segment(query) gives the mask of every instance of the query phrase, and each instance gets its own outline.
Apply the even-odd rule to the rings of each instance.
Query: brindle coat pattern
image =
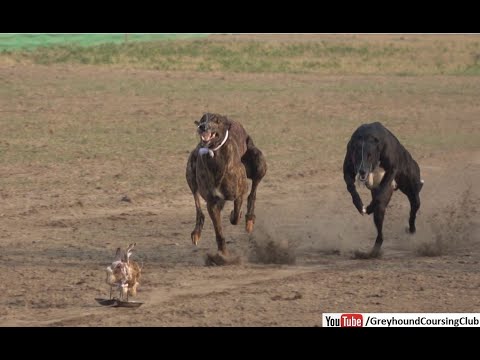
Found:
[[[416,230],[415,224],[416,214],[420,206],[420,199],[419,194],[424,182],[420,177],[420,169],[417,162],[413,159],[411,155],[394,135],[379,122],[362,125],[356,129],[348,143],[343,166],[344,178],[348,190],[352,197],[353,204],[361,214],[374,214],[374,221],[377,231],[376,242],[369,256],[375,257],[379,255],[381,246],[383,242],[383,225],[386,208],[394,191],[400,189],[408,198],[410,203],[409,232],[414,234]],[[385,171],[378,187],[371,189],[372,202],[365,208],[355,186],[357,174],[364,183],[378,166]]]
[[[251,138],[240,123],[219,114],[207,113],[202,116],[199,122],[195,120],[201,140],[189,156],[186,169],[186,179],[194,197],[196,209],[196,223],[191,235],[192,242],[196,245],[200,239],[205,217],[200,206],[200,196],[206,201],[207,209],[215,230],[216,240],[219,253],[227,255],[226,244],[221,221],[221,213],[226,201],[234,201],[234,208],[230,215],[230,222],[235,225],[239,223],[242,205],[248,190],[247,178],[252,180],[251,190],[247,201],[246,230],[252,233],[255,220],[255,212],[254,214],[257,187],[266,173],[267,167],[265,159],[262,153],[254,144]],[[229,130],[227,140],[222,144]],[[202,139],[208,139],[207,143]]]

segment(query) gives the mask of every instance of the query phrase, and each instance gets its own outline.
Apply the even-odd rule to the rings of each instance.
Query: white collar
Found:
[[[225,138],[223,140],[220,144],[220,145],[213,149],[212,151],[214,151],[214,152],[218,150],[224,145],[228,138],[229,134],[228,130],[227,128]]]

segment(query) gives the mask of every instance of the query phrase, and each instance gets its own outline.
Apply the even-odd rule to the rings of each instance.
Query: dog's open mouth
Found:
[[[207,131],[201,134],[201,138],[203,143],[203,145],[208,145],[213,139],[217,137],[217,135],[218,134]]]
[[[363,183],[365,183],[367,181],[368,175],[368,174],[363,175],[365,176],[359,175],[358,176],[358,180]]]
[[[373,178],[371,175],[371,173],[370,173],[363,175],[357,174],[357,183],[360,185],[365,186],[368,188],[370,188],[372,186],[372,182]]]

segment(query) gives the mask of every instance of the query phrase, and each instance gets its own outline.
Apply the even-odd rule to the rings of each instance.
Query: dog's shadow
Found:
[[[368,252],[357,250],[356,250],[351,257],[351,259],[360,259],[364,260],[371,259],[377,259],[382,257],[383,253],[383,251],[376,251],[372,250]]]
[[[207,253],[205,256],[205,266],[222,266],[235,265],[239,265],[243,262],[241,256],[232,254],[227,255],[227,256],[221,253],[222,252],[218,252],[216,253]]]

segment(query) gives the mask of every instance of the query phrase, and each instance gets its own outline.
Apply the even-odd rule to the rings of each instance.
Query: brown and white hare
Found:
[[[107,283],[110,287],[110,300],[112,297],[112,291],[114,287],[118,289],[120,293],[120,298],[122,301],[125,297],[128,302],[128,295],[135,296],[137,292],[138,281],[141,276],[141,269],[137,262],[130,259],[133,249],[136,245],[136,242],[128,246],[124,253],[121,248],[117,248],[115,258],[111,265],[106,270],[107,275],[106,280]]]

